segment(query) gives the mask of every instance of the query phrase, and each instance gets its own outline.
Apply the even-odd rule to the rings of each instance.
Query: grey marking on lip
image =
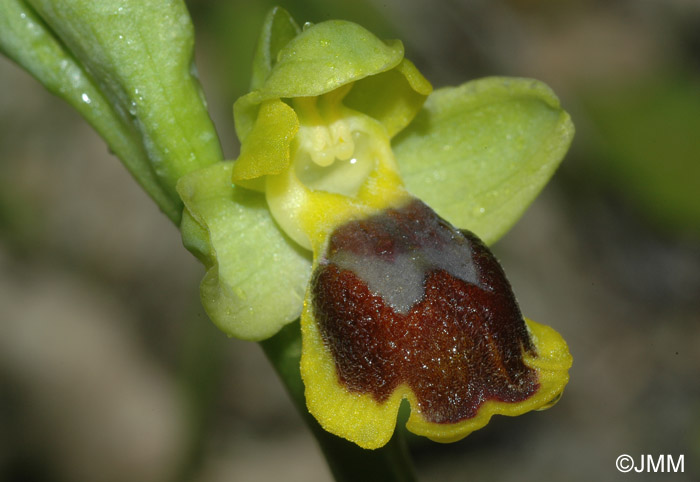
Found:
[[[329,263],[336,265],[340,268],[350,270],[365,282],[372,293],[380,297],[398,313],[407,314],[415,304],[423,299],[425,289],[424,282],[429,272],[436,270],[444,270],[451,275],[468,283],[481,287],[477,270],[472,257],[473,251],[470,241],[454,228],[439,223],[437,236],[423,236],[428,246],[401,246],[399,252],[395,252],[388,256],[361,256],[349,251],[336,252],[328,259]]]

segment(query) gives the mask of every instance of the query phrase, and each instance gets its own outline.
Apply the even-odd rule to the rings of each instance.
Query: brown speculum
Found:
[[[426,420],[436,423],[452,423],[473,417],[485,401],[517,402],[525,400],[536,392],[538,385],[536,372],[525,365],[523,358],[525,352],[535,355],[534,347],[508,281],[494,256],[474,234],[454,228],[423,203],[417,200],[397,209],[387,210],[375,216],[345,224],[332,232],[325,256],[320,261],[312,279],[312,309],[324,341],[334,360],[339,380],[348,390],[370,394],[378,402],[385,401],[400,384],[407,384],[416,396],[421,414]]]

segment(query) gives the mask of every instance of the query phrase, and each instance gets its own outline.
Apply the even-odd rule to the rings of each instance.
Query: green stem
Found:
[[[300,414],[319,444],[333,475],[338,482],[350,482],[355,481],[370,482],[374,481],[389,482],[395,481],[407,482],[416,480],[411,460],[401,430],[397,430],[388,444],[377,450],[365,450],[352,443],[326,432],[309,413],[306,407],[304,395],[304,388],[300,373],[301,340],[299,322],[294,322],[273,337],[260,343],[266,355],[276,370]]]
[[[224,374],[224,362],[227,339],[217,328],[204,317],[200,315],[187,317],[180,359],[180,380],[187,411],[187,449],[179,461],[179,465],[174,481],[179,482],[194,481],[204,465],[206,442],[212,427],[214,410]]]

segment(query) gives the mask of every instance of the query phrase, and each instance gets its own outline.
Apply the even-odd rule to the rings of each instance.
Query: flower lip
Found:
[[[416,409],[426,421],[439,424],[452,424],[474,417],[483,403],[490,400],[514,403],[526,400],[539,389],[537,373],[523,362],[524,353],[536,356],[534,347],[509,285],[498,263],[485,246],[471,233],[458,231],[443,221],[427,206],[416,200],[398,209],[393,209],[367,219],[346,224],[331,235],[328,252],[313,275],[311,289],[312,310],[325,344],[331,352],[340,383],[349,391],[370,394],[376,402],[383,403],[402,385],[407,385],[418,401]],[[403,266],[379,279],[373,265],[397,263]],[[454,266],[460,255],[469,261]]]

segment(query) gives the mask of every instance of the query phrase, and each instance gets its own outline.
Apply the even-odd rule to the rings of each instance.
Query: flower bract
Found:
[[[225,332],[244,339],[261,340],[273,335],[283,326],[301,317],[302,341],[301,368],[308,408],[325,429],[369,449],[383,446],[393,434],[400,402],[406,398],[412,407],[407,429],[438,441],[454,441],[485,425],[493,414],[514,415],[549,406],[559,398],[567,381],[571,359],[565,342],[553,329],[523,318],[502,268],[487,247],[512,225],[550,177],[568,147],[574,128],[552,92],[544,84],[528,79],[488,78],[436,91],[407,58],[399,41],[384,42],[354,23],[334,20],[300,28],[285,11],[276,8],[268,16],[255,58],[252,90],[233,105],[241,152],[236,162],[221,162],[183,177],[177,187],[186,207],[182,225],[184,243],[208,266],[201,288],[202,301],[213,321]]]

